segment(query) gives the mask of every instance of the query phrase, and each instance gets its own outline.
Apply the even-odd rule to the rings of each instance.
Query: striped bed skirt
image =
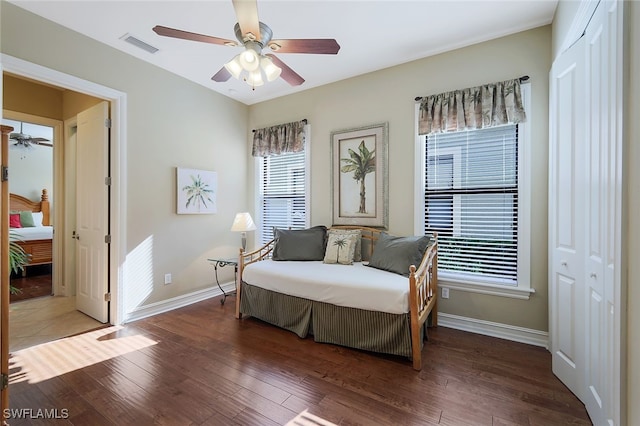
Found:
[[[410,326],[410,313],[394,314],[339,306],[283,294],[248,284],[243,281],[240,304],[240,312],[293,332],[301,338],[306,338],[310,333],[316,342],[329,343],[363,350],[412,358]]]

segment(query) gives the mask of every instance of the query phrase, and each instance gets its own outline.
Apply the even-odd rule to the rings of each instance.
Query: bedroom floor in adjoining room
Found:
[[[16,293],[10,295],[10,303],[14,302],[44,296],[48,296],[52,294],[52,265],[38,265],[28,267],[25,275],[12,273],[10,278],[12,286],[18,289]]]
[[[77,310],[75,297],[44,296],[16,302],[10,304],[9,315],[9,346],[12,353],[22,349],[91,330],[105,326],[103,324]]]

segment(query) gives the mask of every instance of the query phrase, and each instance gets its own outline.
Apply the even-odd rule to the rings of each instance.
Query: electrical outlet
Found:
[[[448,299],[449,297],[449,288],[443,287],[442,290],[442,298],[444,299]]]
[[[164,284],[167,285],[167,284],[171,284],[172,280],[172,276],[169,272],[169,274],[165,274],[164,280]]]

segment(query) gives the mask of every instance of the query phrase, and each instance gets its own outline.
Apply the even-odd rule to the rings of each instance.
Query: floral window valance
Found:
[[[513,124],[527,121],[522,103],[520,84],[520,79],[515,79],[429,96],[422,98],[419,109],[419,135],[436,133],[486,128],[509,123]]]
[[[299,152],[304,150],[305,134],[304,127],[307,123],[305,119],[300,121],[254,130],[252,155],[255,157],[263,157],[285,153]]]

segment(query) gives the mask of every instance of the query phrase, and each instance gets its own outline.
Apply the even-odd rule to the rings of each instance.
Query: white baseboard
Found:
[[[123,323],[131,322],[183,307],[218,296],[223,294],[216,284],[212,287],[172,298],[170,299],[141,306],[136,308],[132,312],[125,313]],[[228,294],[235,291],[235,284],[233,281],[221,285],[224,292]]]
[[[533,345],[543,347],[549,349],[548,339],[549,337],[547,332],[519,327],[505,324],[486,321],[439,312],[438,315],[438,326],[446,327],[475,333]]]

